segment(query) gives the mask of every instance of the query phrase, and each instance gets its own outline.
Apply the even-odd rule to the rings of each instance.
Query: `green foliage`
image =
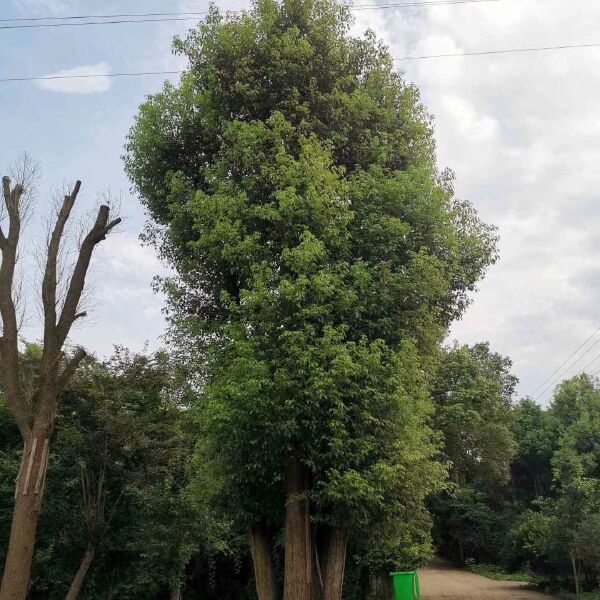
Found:
[[[458,483],[471,481],[476,477],[485,477],[492,481],[504,482],[508,476],[509,464],[515,450],[515,441],[511,430],[512,420],[512,398],[517,380],[510,372],[511,360],[490,351],[488,344],[478,344],[473,347],[456,345],[442,352],[433,395],[436,402],[436,424],[444,438],[444,456],[452,465],[453,479]]]
[[[185,569],[193,554],[200,566],[210,556],[231,556],[240,549],[228,523],[217,520],[208,508],[204,490],[200,489],[190,462],[196,440],[188,410],[194,395],[188,385],[186,375],[167,354],[136,355],[118,347],[112,359],[103,363],[92,360],[81,369],[62,398],[52,450],[44,506],[45,518],[40,531],[32,587],[32,598],[63,599],[88,545],[97,550],[85,586],[86,598],[105,598],[109,592],[126,600],[159,597],[186,580]],[[9,516],[21,444],[19,436],[4,406],[0,402],[1,471],[9,476],[0,478],[0,502]],[[89,506],[82,501],[82,480],[103,501]],[[2,540],[7,540],[9,523],[2,520]]]
[[[515,406],[514,415],[513,430],[518,446],[517,453],[512,465],[513,477],[525,499],[530,500],[550,493],[553,475],[551,465],[551,460],[558,444],[558,421],[551,412],[545,410],[530,399],[525,398]]]
[[[496,561],[508,555],[506,535],[507,523],[519,508],[499,498],[498,493],[508,478],[510,462],[517,446],[512,432],[513,418],[512,400],[516,379],[510,372],[511,364],[509,359],[491,351],[488,344],[478,344],[472,347],[455,345],[441,350],[437,374],[433,387],[433,397],[436,403],[435,424],[443,439],[442,461],[450,466],[453,486],[431,500],[430,506],[434,516],[434,535],[438,551],[461,565],[468,561]]]
[[[470,204],[454,199],[451,174],[437,172],[430,119],[419,100],[418,92],[395,72],[389,52],[369,33],[363,38],[349,37],[349,9],[330,0],[257,0],[249,12],[225,18],[214,7],[204,22],[174,46],[191,63],[178,86],[169,85],[144,103],[128,138],[126,169],[156,225],[148,228],[147,239],[159,248],[178,273],[165,283],[173,327],[180,345],[194,348],[195,363],[206,384],[197,416],[201,432],[197,465],[223,486],[215,501],[240,526],[259,520],[279,529],[283,513],[282,464],[285,456],[295,455],[311,473],[311,511],[316,522],[350,527],[354,533],[387,532],[389,539],[378,539],[379,548],[391,548],[378,559],[383,566],[409,537],[416,547],[397,561],[418,562],[429,550],[425,525],[405,530],[390,525],[399,514],[425,515],[422,501],[441,485],[445,467],[433,461],[439,447],[429,424],[432,413],[427,382],[432,356],[450,322],[464,310],[469,292],[494,258],[495,231],[480,222]],[[365,557],[383,553],[365,548]]]
[[[0,394],[0,561],[4,561],[5,543],[9,537],[12,515],[14,492],[14,483],[18,473],[23,445],[19,431],[6,405],[4,398]]]
[[[532,574],[527,572],[506,572],[499,566],[495,564],[468,564],[469,571],[493,580],[502,581],[516,581],[526,583],[531,583],[534,579]]]
[[[563,382],[556,389],[552,404],[546,410],[527,398],[516,404],[508,421],[512,428],[517,450],[510,467],[511,477],[509,486],[498,480],[493,469],[476,469],[477,475],[468,486],[462,485],[455,494],[438,498],[433,505],[438,545],[443,552],[456,555],[461,545],[465,557],[479,562],[492,561],[496,570],[512,572],[521,569],[533,571],[536,585],[542,589],[558,592],[579,587],[582,592],[596,588],[600,572],[600,482],[598,466],[600,455],[600,392],[597,381],[586,375],[580,375]],[[477,388],[472,378],[466,388],[474,392]],[[467,437],[470,444],[476,436],[471,435]],[[487,570],[488,566],[478,566],[478,570]]]

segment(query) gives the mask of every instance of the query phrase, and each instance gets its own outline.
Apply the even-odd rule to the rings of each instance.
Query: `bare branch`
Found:
[[[24,184],[20,183],[11,188],[11,179],[5,176],[2,181],[4,202],[9,216],[9,225],[8,238],[3,235],[0,247],[2,262],[0,266],[0,316],[2,320],[2,336],[0,340],[0,355],[7,402],[24,437],[29,429],[30,417],[28,407],[22,400],[21,385],[19,379],[18,326],[13,293],[14,276],[17,258],[17,249],[20,233],[21,222],[20,217],[20,201],[24,188]]]
[[[9,205],[11,194],[11,181],[9,177],[3,176],[2,180],[3,192],[3,197],[4,205],[7,206]],[[3,248],[7,241],[6,237],[3,231],[0,226],[0,246]]]
[[[77,181],[71,193],[65,196],[61,207],[58,213],[55,225],[48,244],[46,265],[42,285],[42,295],[44,314],[44,353],[48,365],[60,349],[61,345],[57,337],[56,324],[57,272],[57,266],[61,240],[68,220],[81,186],[81,182]]]
[[[78,313],[78,308],[85,283],[87,272],[93,252],[97,244],[101,242],[112,229],[121,222],[120,217],[109,222],[109,207],[102,204],[99,208],[95,223],[82,241],[77,260],[74,268],[57,327],[57,339],[59,347],[63,344]]]

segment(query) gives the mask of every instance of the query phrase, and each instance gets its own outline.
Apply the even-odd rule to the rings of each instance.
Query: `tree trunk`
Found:
[[[95,554],[95,550],[94,546],[90,544],[87,548],[79,568],[73,580],[65,600],[77,600],[81,591]]]
[[[45,431],[31,434],[26,441],[20,469],[15,488],[15,501],[8,548],[5,566],[0,593],[0,600],[25,600],[28,590],[38,521],[42,503],[49,451],[49,432]]]
[[[181,585],[178,585],[172,589],[170,597],[170,600],[181,600]]]
[[[580,589],[579,576],[577,568],[577,562],[576,557],[574,552],[572,551],[570,555],[572,566],[574,579],[575,589],[576,596],[579,597],[580,593]]]
[[[391,579],[385,571],[377,571],[370,574],[368,585],[365,595],[365,600],[394,600],[394,593]]]
[[[340,528],[332,528],[328,531],[323,560],[323,600],[341,600],[343,588],[346,558],[346,551],[348,539],[348,533],[346,529]]]
[[[465,558],[464,547],[463,543],[462,538],[459,538],[458,541],[459,551],[459,555],[460,565],[461,567],[465,565]]]
[[[309,513],[307,475],[306,470],[296,458],[288,458],[284,466],[284,485],[287,498],[286,511],[285,556],[284,581],[284,600],[311,600],[313,547],[311,537],[311,527]]]
[[[260,524],[256,524],[251,527],[250,536],[251,550],[254,568],[255,577],[258,600],[276,600],[277,592],[275,573],[272,560],[271,551],[268,535],[264,527]]]
[[[320,529],[318,525],[314,525],[312,528],[312,553],[311,570],[312,574],[311,595],[311,600],[323,600],[323,575],[321,566],[324,553],[320,539]]]
[[[540,481],[539,471],[536,469],[534,473],[534,495],[536,498],[541,496]]]

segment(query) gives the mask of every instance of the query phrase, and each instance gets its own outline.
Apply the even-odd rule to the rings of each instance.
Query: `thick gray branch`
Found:
[[[55,225],[49,240],[45,270],[42,285],[42,296],[44,312],[44,354],[48,364],[52,363],[54,358],[60,350],[58,343],[56,328],[57,276],[57,267],[60,245],[66,224],[69,218],[82,183],[77,181],[70,195],[65,196],[57,217]]]
[[[101,205],[95,223],[82,242],[73,272],[57,327],[57,340],[60,348],[63,344],[78,313],[78,307],[85,284],[85,280],[92,255],[95,248],[117,224],[121,222],[120,218],[109,222],[109,206]]]
[[[0,268],[0,315],[3,326],[2,336],[0,340],[0,358],[5,390],[6,401],[24,437],[29,429],[30,416],[29,408],[23,396],[19,377],[18,326],[13,293],[14,276],[17,258],[17,249],[20,232],[20,223],[19,205],[23,189],[22,185],[17,185],[11,191],[10,178],[3,176],[3,197],[9,217],[9,228],[8,239],[3,234],[0,246],[2,261]]]

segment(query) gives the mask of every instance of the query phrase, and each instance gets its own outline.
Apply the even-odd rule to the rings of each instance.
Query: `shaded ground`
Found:
[[[441,562],[433,562],[429,568],[419,571],[423,600],[552,600],[552,597],[528,590],[522,582],[505,582],[491,580],[469,572],[455,569]]]

